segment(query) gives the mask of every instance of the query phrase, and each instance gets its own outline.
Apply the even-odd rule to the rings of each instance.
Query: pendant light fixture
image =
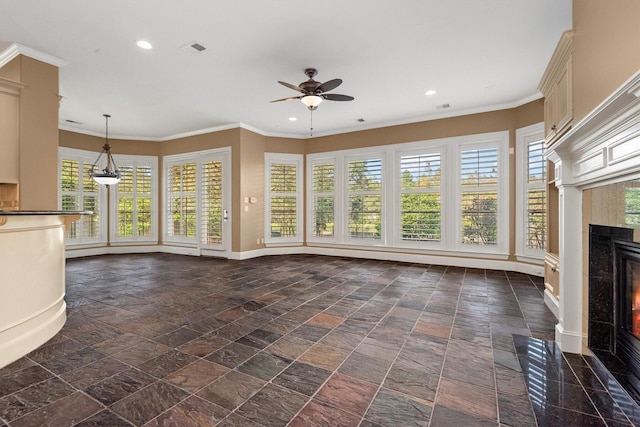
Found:
[[[117,184],[120,180],[120,173],[112,156],[108,138],[108,121],[111,116],[107,114],[102,114],[105,118],[105,143],[103,146],[103,151],[101,152],[89,171],[89,177],[96,181],[97,183],[109,186]],[[106,167],[101,172],[95,170],[103,154],[106,154],[107,163]]]

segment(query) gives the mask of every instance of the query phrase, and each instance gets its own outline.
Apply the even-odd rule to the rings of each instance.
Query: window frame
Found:
[[[231,193],[231,147],[224,147],[215,149],[184,153],[162,157],[162,169],[163,173],[162,186],[162,208],[164,213],[162,223],[162,244],[182,246],[197,247],[204,253],[223,256],[231,250],[232,230],[232,219],[233,215]],[[169,236],[168,232],[169,220],[169,202],[168,169],[174,164],[195,163],[196,169],[195,183],[196,187],[194,192],[196,203],[196,232],[194,237]],[[222,197],[223,209],[227,211],[227,216],[222,228],[223,238],[222,245],[217,245],[202,243],[202,164],[210,161],[219,159],[223,161],[222,182]]]
[[[546,192],[548,192],[547,183],[548,170],[545,171],[545,177],[542,184],[536,185],[530,185],[527,183],[528,167],[528,147],[529,143],[539,141],[544,141],[544,124],[542,122],[516,129],[516,139],[515,143],[516,159],[516,193],[515,240],[516,244],[515,251],[515,256],[519,261],[532,262],[538,263],[543,261],[546,253],[546,248],[540,249],[529,248],[527,244],[527,233],[528,227],[527,214],[528,216],[527,202],[528,190],[532,188],[542,188],[545,192],[545,197],[549,197]],[[547,223],[548,207],[547,205],[545,216],[545,220]],[[548,229],[545,243],[548,244]]]
[[[394,186],[395,192],[394,220],[393,224],[395,232],[394,239],[395,246],[400,247],[423,249],[441,249],[446,245],[447,231],[447,221],[445,221],[446,208],[449,203],[446,190],[449,179],[442,172],[448,169],[448,159],[446,147],[439,144],[434,144],[425,147],[399,150],[396,151],[396,169]],[[416,241],[403,239],[402,234],[402,195],[406,192],[402,188],[402,158],[412,156],[431,155],[439,153],[440,161],[440,185],[438,191],[430,190],[432,189],[422,191],[419,189],[410,193],[422,194],[429,193],[438,193],[440,196],[440,237],[439,241]]]
[[[107,228],[108,209],[106,209],[107,203],[107,187],[103,185],[98,185],[98,192],[96,193],[98,198],[99,232],[97,236],[93,237],[85,237],[67,238],[65,232],[65,246],[70,247],[97,246],[106,245],[108,240],[107,232]],[[100,153],[90,151],[64,147],[58,147],[58,164],[57,169],[58,187],[58,209],[62,210],[62,197],[66,193],[62,191],[62,178],[61,174],[62,162],[65,160],[75,161],[89,165],[93,165]],[[83,180],[79,182],[79,188],[76,193],[80,198],[84,198],[83,181],[92,179],[88,176],[86,168],[78,175]],[[82,230],[83,224],[82,219],[76,221],[76,226]]]
[[[307,208],[307,231],[306,229],[307,242],[335,243],[336,242],[342,228],[342,220],[341,216],[336,214],[342,204],[339,195],[339,190],[337,183],[340,182],[342,174],[335,157],[330,156],[328,157],[320,157],[308,158],[307,165],[307,181],[308,185]],[[314,235],[315,221],[315,200],[317,195],[327,197],[333,197],[333,214],[334,220],[333,235],[329,237],[328,236],[320,237]],[[314,166],[320,164],[333,164],[334,183],[332,192],[324,192],[316,193],[314,189]]]
[[[387,229],[388,225],[386,218],[387,211],[386,200],[388,181],[389,181],[385,175],[389,173],[386,163],[386,151],[360,151],[359,153],[350,153],[344,156],[342,168],[342,185],[339,186],[344,189],[342,197],[342,240],[344,243],[361,246],[386,246],[388,237]],[[380,239],[352,237],[349,231],[349,196],[356,193],[367,195],[374,195],[379,193],[380,197]],[[349,163],[356,161],[366,161],[369,160],[380,160],[380,175],[381,183],[380,190],[358,190],[353,192],[349,190]],[[339,214],[334,212],[334,217]]]
[[[293,244],[300,245],[304,242],[305,235],[304,222],[304,195],[303,180],[304,172],[303,168],[304,162],[304,156],[300,154],[271,153],[267,152],[264,157],[265,177],[264,187],[265,193],[265,213],[264,234],[265,244],[270,245],[289,245]],[[272,236],[271,229],[271,199],[272,195],[271,186],[271,166],[274,164],[283,164],[296,166],[296,236]]]
[[[307,210],[305,219],[307,223],[307,243],[311,246],[366,248],[377,247],[391,252],[414,251],[418,253],[451,256],[461,255],[504,260],[509,258],[510,202],[510,180],[509,130],[494,132],[459,136],[364,148],[312,153],[306,155],[307,177],[306,190]],[[496,245],[477,246],[461,245],[458,241],[461,219],[459,213],[461,209],[460,196],[460,154],[462,150],[472,149],[477,147],[491,147],[497,149],[499,173],[498,194],[500,206],[507,208],[498,210],[498,241]],[[402,155],[421,153],[432,153],[439,151],[441,155],[441,239],[439,243],[431,242],[416,242],[402,241],[400,217],[400,191],[401,180],[400,159]],[[348,192],[346,188],[348,184],[348,160],[361,159],[376,155],[382,158],[382,238],[378,241],[365,242],[348,237]],[[313,164],[335,161],[335,214],[336,222],[334,239],[320,239],[312,237],[314,188],[311,173]],[[338,220],[343,221],[338,229]]]
[[[114,159],[119,168],[128,166],[139,167],[151,167],[151,234],[148,236],[138,236],[137,232],[130,236],[118,236],[118,207],[120,194],[119,189],[119,185],[111,186],[110,191],[110,200],[113,201],[110,205],[109,213],[110,219],[110,241],[115,245],[131,243],[152,243],[156,244],[158,241],[158,158],[154,156],[132,155],[113,155]],[[138,197],[138,193],[134,191],[134,193],[127,193],[132,195],[135,207]],[[137,221],[137,213],[134,207],[134,216],[133,223],[134,231]]]

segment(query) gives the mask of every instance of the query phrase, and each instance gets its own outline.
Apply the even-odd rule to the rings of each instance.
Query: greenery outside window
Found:
[[[544,157],[544,131],[542,123],[539,123],[516,130],[516,194],[516,255],[520,258],[540,261],[544,259],[547,241],[547,161]]]
[[[383,189],[382,184],[383,175],[381,158],[350,159],[347,164],[347,174],[348,178],[347,187],[347,217],[348,237],[352,239],[363,239],[380,240],[382,236],[382,222],[383,202],[382,193]]]
[[[326,239],[335,237],[335,162],[320,162],[313,163],[312,170],[313,201],[312,212],[313,221],[312,234],[313,237]]]
[[[464,150],[460,153],[461,205],[461,244],[466,245],[496,245],[498,241],[498,149],[492,147],[476,149]]]
[[[266,243],[281,243],[302,242],[303,235],[302,230],[302,156],[270,153],[265,153],[266,186],[265,190],[266,210]]]
[[[103,223],[105,216],[101,210],[106,206],[103,188],[89,177],[88,173],[98,153],[72,149],[59,148],[59,209],[63,211],[92,211],[93,215],[83,215],[79,220],[72,222],[65,232],[65,237],[67,245],[99,243],[107,240],[103,232],[106,228]]]
[[[157,184],[157,158],[148,156],[117,156],[116,160],[121,174],[121,179],[118,185],[112,186],[113,190],[114,210],[112,217],[111,240],[115,242],[140,241],[157,242],[157,209],[156,204]]]
[[[400,229],[402,242],[440,242],[442,237],[441,220],[442,213],[441,200],[441,153],[425,153],[406,155],[402,155],[399,162],[400,170]]]

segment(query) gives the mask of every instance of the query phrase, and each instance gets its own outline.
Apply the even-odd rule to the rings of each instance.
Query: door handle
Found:
[[[223,211],[223,221],[227,221],[228,219],[228,212],[225,208]]]

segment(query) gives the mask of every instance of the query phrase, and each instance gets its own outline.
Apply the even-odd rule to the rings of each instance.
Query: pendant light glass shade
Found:
[[[105,144],[103,145],[103,149],[89,171],[89,177],[91,178],[99,184],[106,185],[116,185],[120,180],[120,173],[111,154],[111,148],[108,139],[108,120],[111,116],[105,113],[104,115],[106,123],[105,128],[106,128],[105,135]],[[106,167],[100,172],[95,170],[103,154],[105,154],[107,161]]]

